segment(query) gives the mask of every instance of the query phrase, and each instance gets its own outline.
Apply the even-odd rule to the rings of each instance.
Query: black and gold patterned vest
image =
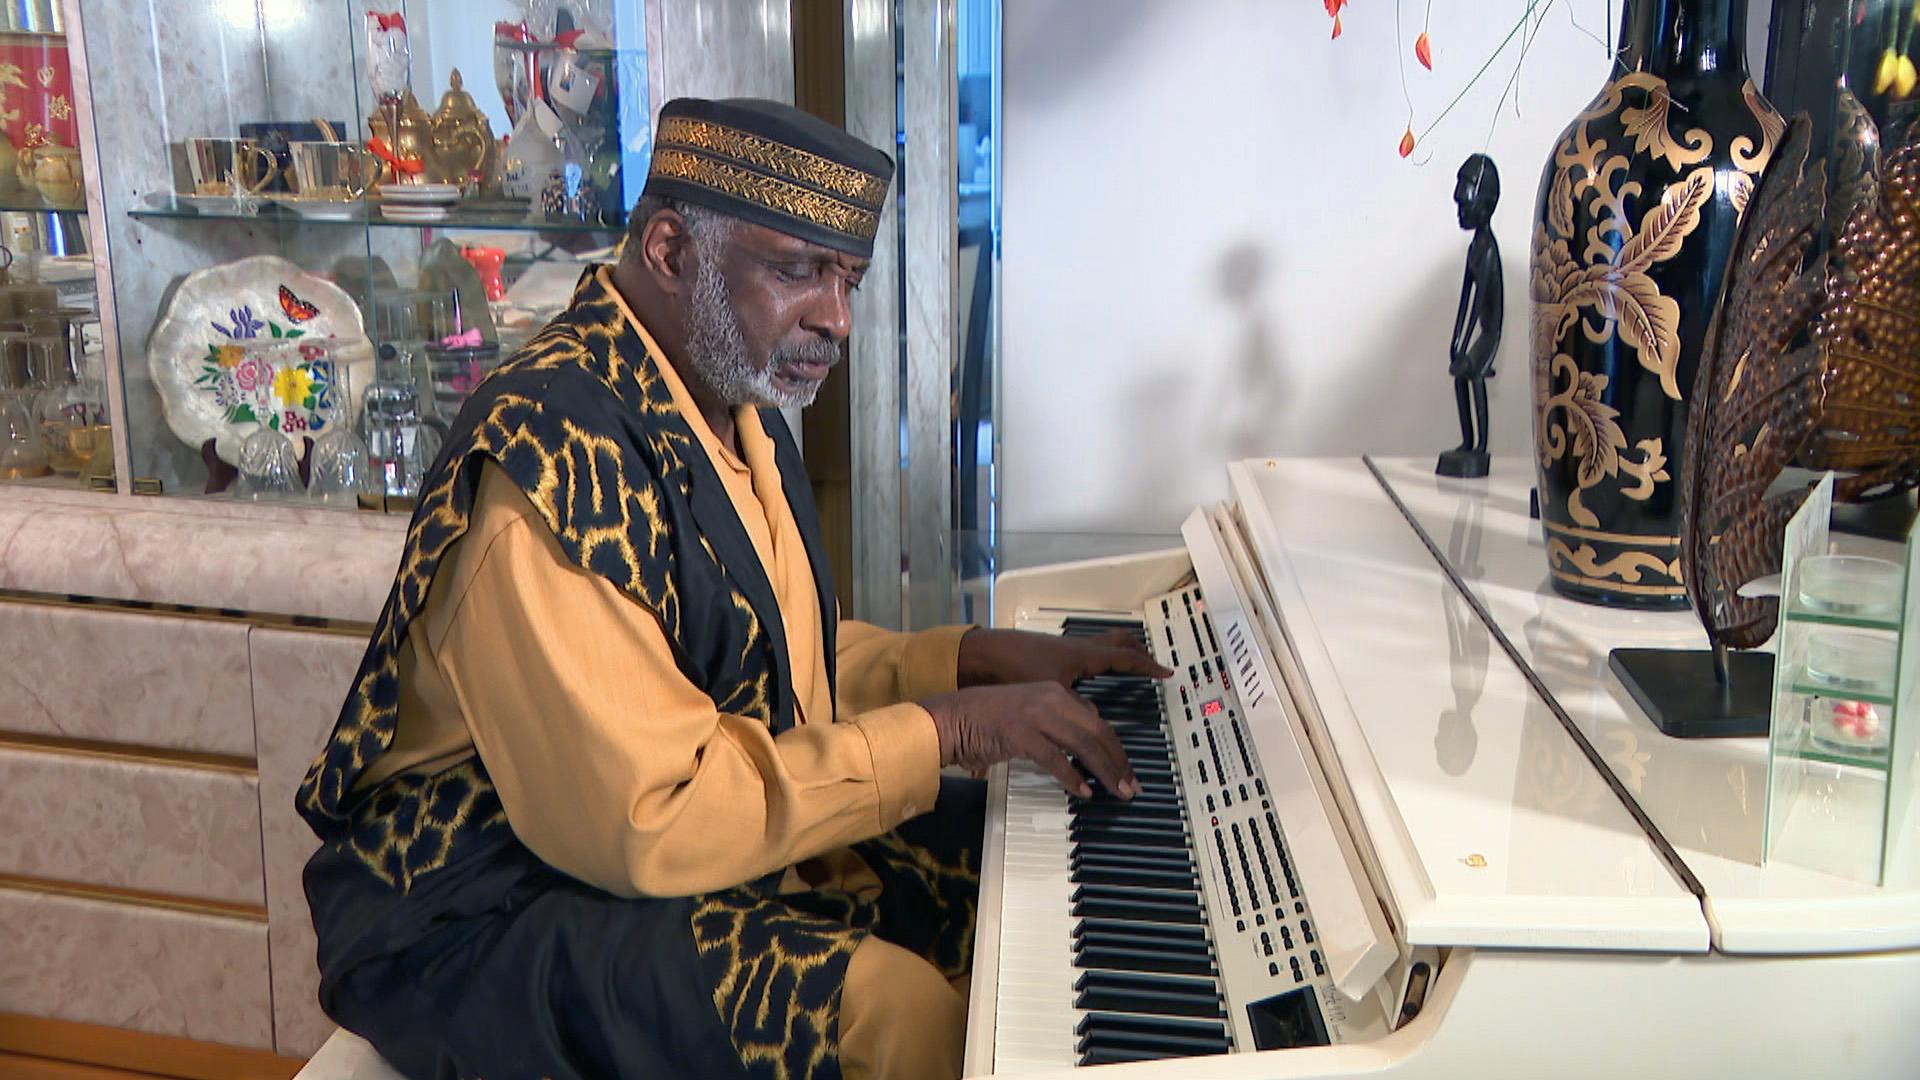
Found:
[[[659,616],[687,675],[722,711],[761,718],[777,733],[794,724],[795,706],[784,631],[771,583],[711,461],[674,403],[656,360],[599,274],[590,269],[577,286],[569,308],[483,382],[462,410],[413,516],[396,579],[330,739],[298,790],[297,809],[325,843],[353,854],[381,880],[401,891],[496,835],[507,825],[503,808],[478,756],[434,775],[403,773],[368,791],[354,791],[357,778],[392,744],[398,721],[398,662],[411,622],[423,609],[440,560],[468,527],[483,458],[497,462],[527,496],[572,562],[606,578]],[[761,413],[819,591],[829,692],[833,687],[836,607],[807,480],[790,433],[777,410]]]

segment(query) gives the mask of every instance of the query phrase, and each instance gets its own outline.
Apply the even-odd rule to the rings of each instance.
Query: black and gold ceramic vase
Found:
[[[1533,420],[1540,498],[1552,584],[1559,592],[1585,602],[1664,608],[1688,603],[1681,578],[1679,487],[1690,388],[1742,211],[1785,126],[1760,94],[1745,69],[1746,0],[1627,0],[1611,80],[1557,140],[1541,180],[1531,252]]]

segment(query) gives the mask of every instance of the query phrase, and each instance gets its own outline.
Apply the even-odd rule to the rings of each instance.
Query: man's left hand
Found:
[[[1020,631],[977,628],[963,635],[958,654],[958,685],[962,687],[1052,680],[1070,688],[1080,678],[1110,673],[1144,675],[1160,679],[1172,675],[1172,671],[1156,663],[1144,645],[1134,635],[1119,629],[1084,639]]]

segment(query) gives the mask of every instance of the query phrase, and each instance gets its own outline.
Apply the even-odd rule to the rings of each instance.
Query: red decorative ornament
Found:
[[[1340,11],[1349,0],[1323,0],[1325,11],[1333,20],[1331,38],[1336,39],[1340,37],[1343,30],[1340,17]]]
[[[1414,52],[1416,57],[1421,64],[1431,72],[1433,66],[1432,63],[1430,43],[1428,33],[1423,30],[1415,41]]]
[[[1398,147],[1399,157],[1408,158],[1415,148],[1416,142],[1414,135],[1409,127],[1404,133]]]

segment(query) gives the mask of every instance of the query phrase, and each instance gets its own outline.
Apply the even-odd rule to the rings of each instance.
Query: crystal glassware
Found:
[[[360,496],[378,494],[379,487],[375,480],[367,446],[354,428],[351,378],[345,366],[329,358],[331,388],[320,401],[321,434],[316,438],[310,451],[308,495],[326,506],[356,507]]]
[[[381,346],[375,381],[368,387],[361,406],[361,429],[378,489],[390,498],[410,498],[417,495],[428,468],[440,449],[441,437],[431,421],[422,417],[411,355],[390,345]]]
[[[271,422],[263,422],[243,441],[237,458],[238,476],[230,493],[236,498],[247,501],[261,501],[296,498],[305,493],[299,474],[298,460],[291,442],[278,426],[278,418],[284,415],[275,385],[289,369],[300,365],[301,356],[293,341],[256,340],[244,343],[250,360],[263,361],[272,375],[257,381],[248,392],[255,415]]]

